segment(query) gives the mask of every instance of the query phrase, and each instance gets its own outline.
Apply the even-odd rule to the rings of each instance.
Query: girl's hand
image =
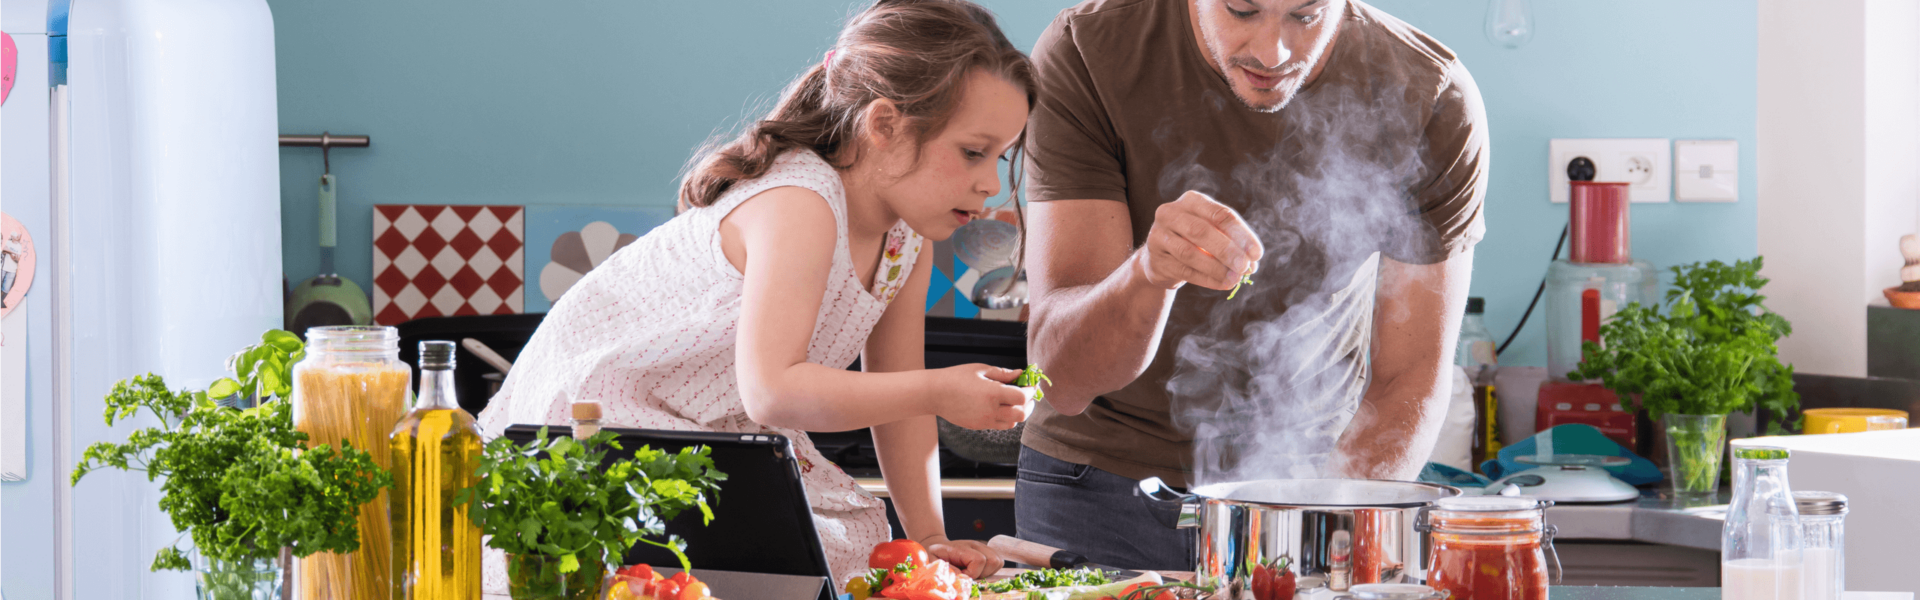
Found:
[[[982,542],[971,540],[952,541],[937,536],[928,540],[927,550],[930,555],[950,563],[975,580],[980,580],[992,575],[1004,566],[1004,561],[997,553]]]
[[[1011,386],[1022,371],[979,364],[968,364],[931,371],[932,378],[929,382],[929,398],[933,403],[933,413],[963,428],[981,430],[1000,430],[1009,429],[1024,421],[1031,412],[1033,404],[1031,391]]]

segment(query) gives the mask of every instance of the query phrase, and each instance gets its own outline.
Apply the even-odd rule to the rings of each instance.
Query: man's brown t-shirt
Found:
[[[1267,248],[1260,271],[1230,302],[1224,292],[1188,286],[1179,290],[1160,345],[1146,372],[1127,387],[1096,400],[1082,415],[1065,416],[1042,404],[1027,427],[1022,443],[1051,456],[1135,478],[1158,475],[1179,486],[1193,477],[1197,461],[1203,481],[1250,455],[1294,454],[1305,462],[1324,459],[1366,387],[1375,293],[1379,259],[1431,265],[1470,248],[1483,236],[1482,206],[1488,157],[1484,109],[1472,78],[1448,48],[1405,23],[1356,0],[1350,3],[1321,74],[1276,113],[1257,112],[1241,103],[1196,44],[1185,0],[1090,0],[1062,12],[1042,35],[1034,51],[1040,91],[1027,134],[1027,197],[1034,201],[1097,199],[1127,202],[1135,247],[1144,243],[1157,207],[1195,189],[1241,212]],[[1256,469],[1272,477],[1304,473],[1291,463]]]

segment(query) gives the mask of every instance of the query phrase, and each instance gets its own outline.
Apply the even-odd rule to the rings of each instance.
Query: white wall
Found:
[[[1760,0],[1758,26],[1758,248],[1767,261],[1769,306],[1792,321],[1796,333],[1782,342],[1782,357],[1800,372],[1864,377],[1866,356],[1865,305],[1881,300],[1880,289],[1898,283],[1897,237],[1916,229],[1916,202],[1920,200],[1920,113],[1920,7],[1910,0],[1832,0],[1813,6],[1791,0]]]
[[[1863,238],[1865,257],[1865,299],[1870,303],[1885,306],[1884,288],[1901,284],[1898,271],[1905,264],[1897,248],[1899,236],[1916,232],[1916,215],[1920,213],[1920,162],[1920,3],[1913,0],[1868,0],[1867,7],[1865,66],[1866,177],[1865,200],[1867,219]]]

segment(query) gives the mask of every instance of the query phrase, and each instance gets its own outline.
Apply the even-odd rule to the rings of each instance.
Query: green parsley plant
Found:
[[[103,468],[145,472],[150,482],[165,476],[159,505],[177,529],[191,535],[195,550],[216,563],[242,564],[277,558],[283,546],[298,558],[317,552],[349,552],[359,548],[356,510],[392,482],[366,452],[348,446],[338,450],[322,445],[306,450],[307,435],[294,429],[289,402],[289,369],[304,353],[300,340],[285,331],[269,331],[261,343],[240,352],[238,379],[220,379],[208,391],[170,390],[162,378],[151,373],[118,382],[106,398],[105,423],[131,419],[144,409],[156,415],[161,426],[135,430],[124,443],[100,442],[87,447],[70,480],[76,486],[87,473]],[[150,570],[190,570],[187,552],[172,545],[159,551]],[[216,401],[243,392],[255,398],[276,398],[244,410],[220,405]]]
[[[665,523],[687,510],[698,508],[707,523],[714,517],[707,501],[727,476],[715,469],[708,447],[688,447],[674,454],[648,447],[640,447],[631,459],[608,461],[609,449],[621,449],[614,433],[603,431],[582,442],[566,436],[549,438],[544,427],[535,440],[523,445],[502,436],[485,445],[476,472],[476,484],[457,493],[455,505],[472,503],[469,515],[484,535],[492,536],[487,545],[515,556],[540,555],[558,558],[557,571],[545,566],[540,573],[509,573],[516,589],[523,586],[560,585],[564,576],[580,570],[585,563],[619,559],[633,545],[641,541],[667,549],[679,557],[683,570],[692,568],[683,551],[686,543],[676,536],[655,540],[665,534]],[[516,572],[523,564],[518,560],[510,562]]]
[[[1714,415],[1765,408],[1776,415],[1774,429],[1798,403],[1798,394],[1793,390],[1792,367],[1779,362],[1776,341],[1792,332],[1787,319],[1766,309],[1759,291],[1769,280],[1759,276],[1763,260],[1758,257],[1728,265],[1719,261],[1673,266],[1674,283],[1661,304],[1666,310],[1634,303],[1619,311],[1600,327],[1603,344],[1583,343],[1583,364],[1566,376],[1574,380],[1599,379],[1605,387],[1632,401],[1656,420],[1667,414]]]

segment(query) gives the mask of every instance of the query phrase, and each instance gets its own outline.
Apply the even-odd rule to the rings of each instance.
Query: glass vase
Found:
[[[1671,484],[1675,495],[1682,498],[1712,496],[1718,493],[1721,466],[1726,442],[1726,415],[1694,415],[1666,414],[1662,419],[1665,432]]]
[[[197,600],[279,600],[283,572],[276,556],[251,560],[217,561],[208,559],[194,551],[191,555]]]
[[[570,573],[562,573],[560,557],[544,555],[516,554],[508,556],[509,594],[513,600],[591,600],[597,596],[605,578],[604,562],[600,560],[579,559],[578,569]]]

